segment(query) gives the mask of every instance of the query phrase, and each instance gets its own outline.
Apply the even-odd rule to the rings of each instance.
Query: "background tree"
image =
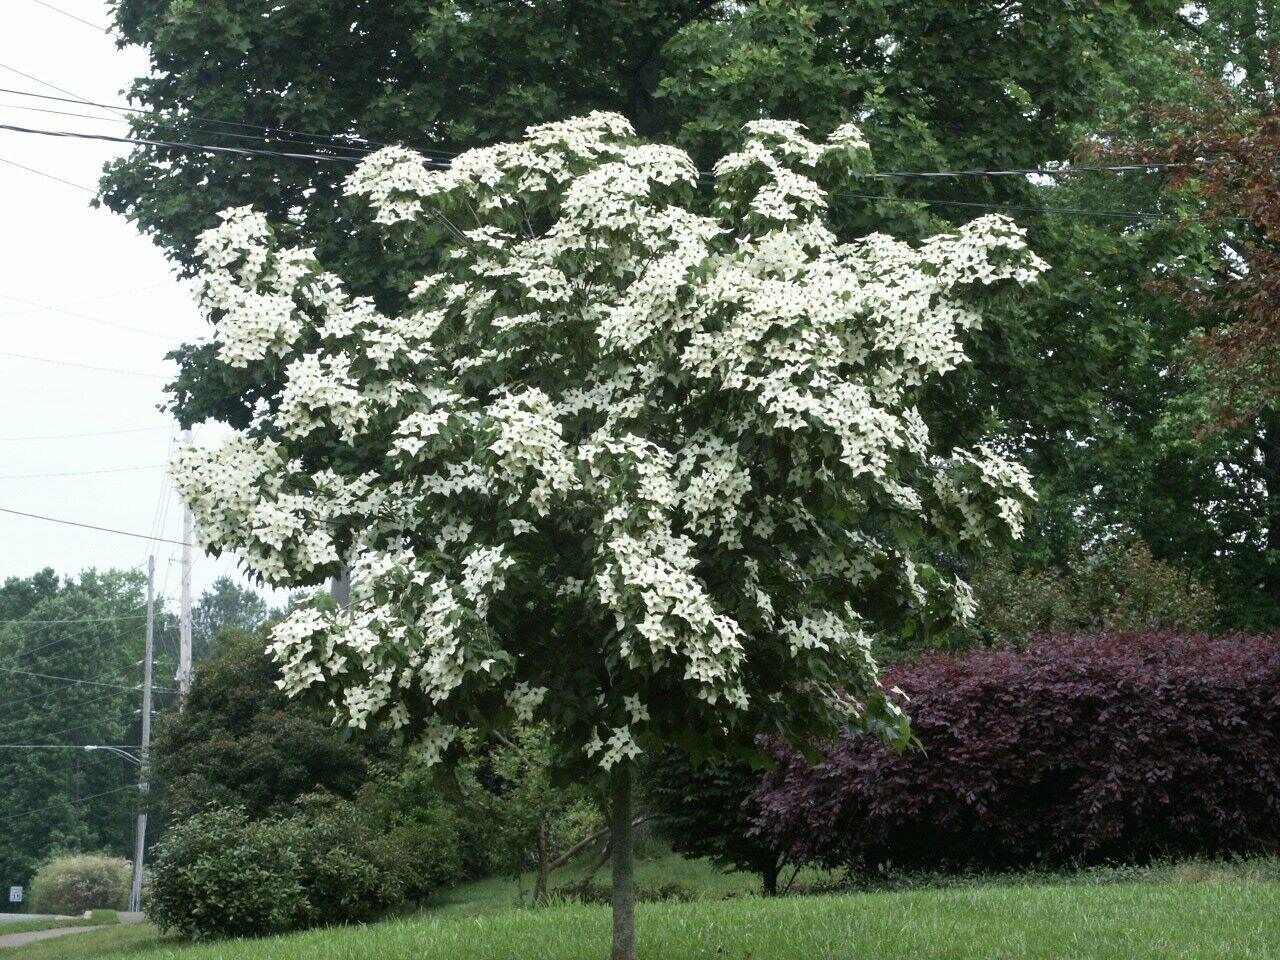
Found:
[[[535,875],[532,899],[535,906],[548,903],[551,873],[590,846],[590,838],[601,838],[601,811],[590,790],[579,784],[556,784],[554,776],[556,757],[548,732],[542,725],[521,726],[470,758],[461,771],[463,798],[473,815],[481,817],[489,824],[494,867],[521,880],[520,894],[523,899],[522,873],[532,869]]]
[[[350,609],[300,608],[272,631],[287,694],[316,696],[348,728],[391,727],[433,761],[454,750],[461,728],[545,720],[561,766],[593,771],[607,801],[613,844],[615,957],[635,955],[631,873],[632,761],[644,747],[677,742],[712,752],[751,751],[762,728],[801,738],[853,725],[905,744],[908,724],[877,684],[870,636],[926,605],[961,619],[972,613],[969,587],[934,570],[916,547],[928,536],[948,536],[960,549],[1019,531],[1030,478],[987,446],[937,456],[916,405],[921,387],[958,365],[983,287],[1033,281],[1042,267],[1009,221],[988,217],[915,248],[883,236],[841,245],[827,228],[822,187],[870,163],[864,140],[847,124],[821,145],[805,139],[798,124],[764,120],[748,126],[743,148],[719,162],[714,197],[702,198],[693,161],[678,149],[638,144],[623,117],[595,114],[531,129],[524,141],[469,152],[441,172],[404,148],[385,149],[362,163],[345,189],[369,202],[389,245],[442,247],[441,271],[419,281],[409,314],[385,315],[317,263],[312,252],[278,245],[261,213],[235,209],[201,239],[203,301],[213,316],[216,360],[246,383],[284,380],[278,394],[263,394],[252,423],[216,449],[185,449],[171,471],[208,549],[233,549],[260,577],[279,585],[317,584],[347,562],[353,571]]]
[[[784,858],[764,839],[751,836],[752,821],[743,806],[761,783],[762,770],[742,760],[719,758],[696,763],[679,750],[665,750],[645,764],[643,781],[646,808],[654,813],[656,826],[676,851],[686,856],[709,858],[719,866],[759,874],[764,895],[771,896],[779,892],[779,878]]]
[[[170,819],[183,819],[212,806],[240,808],[248,817],[288,816],[296,799],[319,789],[350,799],[362,788],[368,776],[366,750],[354,743],[343,741],[323,716],[289,700],[276,685],[281,672],[265,653],[263,637],[230,627],[220,633],[219,653],[201,664],[183,712],[166,714],[157,725],[152,755],[156,778],[163,786],[163,805]]]
[[[8,745],[0,751],[0,875],[14,884],[25,884],[39,864],[54,852],[130,851],[133,813],[137,805],[136,768],[107,752],[89,753],[79,747],[84,744],[130,745],[138,743],[141,670],[137,665],[143,654],[145,577],[137,571],[86,571],[77,579],[62,579],[49,569],[27,578],[9,578],[0,588],[0,743]],[[57,749],[24,749],[22,745],[49,745]],[[163,706],[168,695],[161,693],[156,702]]]
[[[213,654],[219,633],[228,628],[250,634],[257,633],[272,614],[266,602],[250,588],[237,585],[230,577],[224,576],[219,578],[199,597],[192,610],[193,659],[200,661]]]
[[[1215,0],[1189,11],[1178,2],[915,2],[883,4],[756,2],[538,2],[393,0],[371,8],[320,0],[292,0],[264,18],[255,7],[222,0],[176,6],[157,0],[119,0],[115,20],[122,42],[144,46],[153,66],[132,91],[146,109],[134,126],[145,137],[334,155],[353,163],[380,142],[406,142],[445,153],[517,135],[527,123],[598,107],[620,111],[647,133],[676,139],[705,167],[722,152],[742,122],[763,115],[803,120],[821,134],[856,112],[884,169],[1020,168],[1071,157],[1074,146],[1108,128],[1130,137],[1146,134],[1141,103],[1185,103],[1192,94],[1186,55],[1253,91],[1264,86],[1273,3]],[[889,178],[851,183],[833,205],[832,222],[846,236],[881,230],[917,238],[972,215],[971,203],[1010,203],[1036,249],[1057,268],[1046,290],[991,311],[968,349],[973,363],[940,386],[925,412],[940,441],[966,444],[994,430],[1038,478],[1041,500],[1020,555],[1027,563],[1059,566],[1116,526],[1137,531],[1159,558],[1213,584],[1228,624],[1273,622],[1257,595],[1257,486],[1232,478],[1241,458],[1190,457],[1186,437],[1159,430],[1170,397],[1167,371],[1199,320],[1152,279],[1203,261],[1215,242],[1208,232],[1106,213],[1169,209],[1150,174],[1044,183],[1017,177]],[[422,248],[388,247],[345,208],[333,163],[140,146],[103,177],[103,203],[134,220],[189,270],[196,237],[224,207],[250,203],[270,216],[284,242],[303,237],[352,287],[392,313],[404,311],[412,284],[430,268]],[[207,415],[246,425],[258,390],[217,365],[208,349],[189,352],[180,384],[190,403],[205,403]],[[1103,214],[1038,213],[1038,206]]]
[[[449,152],[517,137],[526,125],[602,108],[626,115],[642,135],[680,142],[704,167],[725,152],[743,122],[763,116],[799,120],[824,134],[853,114],[866,112],[865,132],[886,169],[934,169],[1032,166],[1069,155],[1076,123],[1097,113],[1096,90],[1136,28],[1183,31],[1176,0],[977,0],[912,0],[891,4],[780,0],[635,0],[624,5],[600,0],[392,0],[372,6],[320,0],[294,0],[270,12],[231,0],[174,5],[166,0],[117,0],[114,24],[122,43],[145,47],[152,67],[129,91],[147,110],[133,121],[138,137],[249,146],[247,125],[269,128],[267,147],[353,157],[384,141]],[[296,230],[361,293],[384,295],[398,280],[362,268],[370,258],[345,232],[333,164],[190,153],[163,146],[142,146],[107,170],[103,202],[134,220],[176,259],[191,267],[196,236],[226,207],[251,204],[268,215],[288,242]],[[968,200],[1026,198],[1026,182],[1006,178],[984,183],[915,180],[901,186],[906,195]],[[904,215],[893,205],[869,221],[876,230]]]

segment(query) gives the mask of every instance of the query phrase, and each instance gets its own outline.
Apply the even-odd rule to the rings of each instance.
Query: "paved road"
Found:
[[[101,929],[104,925],[95,925],[91,926],[80,926],[57,928],[45,930],[4,934],[0,934],[0,948],[23,946],[38,941],[92,930]]]

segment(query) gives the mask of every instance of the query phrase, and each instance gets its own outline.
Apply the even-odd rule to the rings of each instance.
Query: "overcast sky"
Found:
[[[122,218],[90,207],[91,193],[15,166],[19,164],[84,187],[94,187],[103,163],[127,150],[124,145],[35,135],[0,129],[0,414],[0,507],[180,541],[183,511],[165,480],[163,467],[174,435],[173,422],[158,410],[166,375],[173,369],[163,356],[173,343],[201,335],[204,323],[160,250]],[[60,95],[21,72],[92,101],[122,104],[121,92],[147,65],[138,49],[118,50],[107,33],[30,0],[0,0],[0,88]],[[178,546],[0,513],[0,578],[28,575],[46,566],[68,575],[89,567],[133,567],[155,552],[158,589],[176,595]],[[21,110],[19,106],[101,114],[105,112],[0,92],[0,124],[123,135],[124,124]],[[49,0],[64,11],[105,27],[109,8],[103,0]],[[193,579],[197,592],[219,575],[235,569],[230,558],[208,559],[198,555]],[[78,364],[130,373],[60,365]]]

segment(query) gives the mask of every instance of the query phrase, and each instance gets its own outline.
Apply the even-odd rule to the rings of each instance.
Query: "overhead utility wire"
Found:
[[[1029,176],[1068,176],[1083,172],[1134,172],[1187,167],[1190,163],[1137,163],[1106,165],[1071,165],[997,169],[964,169],[929,171],[874,171],[861,176],[875,178],[939,178]],[[310,137],[324,145],[366,155],[373,150],[338,141],[354,139],[374,147],[388,146],[385,142],[365,138],[352,134],[327,134],[306,133],[262,125],[196,117],[169,117],[150,111],[78,99],[69,99],[0,87],[0,91],[62,102],[76,103],[135,114],[169,122],[188,119],[252,129]],[[456,159],[458,153],[428,149],[405,143],[420,152],[442,160]],[[67,115],[100,120],[116,119],[69,112]],[[712,180],[717,176],[712,171],[698,171],[699,177]],[[279,138],[251,137],[264,142],[279,142]]]
[[[0,818],[0,822],[6,822],[16,819],[37,814],[63,806],[81,804],[102,797],[126,791],[135,791],[139,788],[135,783],[83,797],[58,801],[43,807],[8,815]]]
[[[63,184],[95,195],[97,191],[92,188],[83,185],[26,165],[4,158],[0,157],[0,163],[4,163],[27,172],[59,182]]]
[[[74,92],[44,80],[4,63],[0,63],[0,68],[19,75],[40,85],[57,91],[66,95],[83,104],[98,106],[87,99],[82,97]],[[37,94],[34,96],[42,96]]]
[[[76,685],[87,685],[105,687],[123,690],[137,690],[139,685],[128,686],[100,681],[87,680],[29,671],[6,667],[0,667],[0,672],[3,672],[70,683]]]
[[[376,148],[388,146],[387,142],[368,138],[355,134],[320,134],[275,126],[214,118],[193,114],[189,114],[178,117],[169,117],[155,111],[120,105],[115,105],[88,100],[71,94],[70,99],[0,86],[0,92],[51,101],[85,105],[165,122],[181,121],[194,123],[202,129],[209,129],[206,124],[214,124],[241,129],[262,131],[274,134],[273,140],[281,140],[280,136],[310,138],[305,141],[294,142],[327,143],[354,151],[362,149],[350,141],[355,141]],[[448,159],[454,155],[418,144],[406,142],[422,153],[432,154]]]
[[[52,435],[29,435],[0,437],[0,442],[37,441],[67,439],[118,435],[145,432],[155,432],[161,430],[169,430],[170,426],[165,426],[130,428],[115,430],[97,431]]]
[[[7,624],[44,625],[57,625],[114,622],[128,620],[145,619],[145,613],[95,618],[84,618],[35,620],[23,618],[16,618],[5,620],[0,620],[0,625]]]
[[[111,474],[163,468],[164,464],[150,464],[137,466],[44,473],[0,475],[0,481],[7,480],[41,479],[91,475]]]
[[[0,313],[0,318],[29,314],[52,309],[61,309],[93,302],[99,302],[105,300],[161,288],[171,288],[174,284],[170,281],[103,294],[100,294],[71,301],[64,302],[55,306],[40,306]]]
[[[1093,210],[1069,207],[1050,208],[1027,205],[904,197],[859,193],[837,190],[830,193],[834,196],[843,196],[862,199],[894,202],[904,204],[918,204],[950,206],[1018,212],[1040,212],[1150,222],[1179,222],[1181,218],[1173,215],[1142,211]],[[1227,218],[1242,221],[1242,217]]]
[[[288,137],[265,137],[258,133],[234,133],[211,128],[197,122],[196,129],[205,133],[212,133],[216,137],[233,137],[237,140],[250,140],[257,143],[294,143],[307,147],[328,147],[334,150],[342,150],[359,157],[371,154],[371,149],[335,142],[320,140],[318,133],[317,140],[294,140]],[[25,106],[18,104],[0,104],[0,110],[25,110],[29,113],[46,114],[57,116],[72,116],[84,120],[96,120],[101,123],[122,123],[126,125],[133,121],[125,116],[105,116],[77,113],[73,110],[52,110],[38,106]],[[101,105],[103,110],[124,110],[128,108],[105,105]],[[148,115],[145,110],[133,110],[134,114],[143,116]],[[51,100],[67,100],[67,97],[50,97]],[[266,131],[270,131],[271,127],[261,127]],[[157,115],[157,119],[170,120]],[[80,101],[70,100],[74,104]]]
[[[52,11],[91,27],[101,32],[106,33],[108,32],[107,28],[54,5],[43,0],[31,0],[35,3]]]
[[[121,137],[105,134],[32,128],[8,124],[0,124],[0,130],[53,137],[95,140],[115,143],[138,144],[187,150],[191,152],[224,153],[253,156],[261,156],[318,161],[355,163],[355,158],[343,156],[333,156],[205,144],[137,137]],[[447,170],[449,163],[426,160],[427,165]]]
[[[109,691],[91,699],[72,702],[65,702],[60,706],[42,710],[39,715],[38,720],[44,720],[70,710],[94,705],[111,698],[123,697],[124,693],[120,691]],[[7,731],[31,726],[31,717],[11,719],[0,725],[0,731],[5,731],[6,736],[14,735]],[[42,732],[42,736],[51,737],[52,735]]]
[[[228,153],[240,155],[274,157],[318,161],[355,163],[351,158],[200,144],[194,144],[183,141],[165,141],[63,131],[38,130],[0,123],[0,129],[48,136],[95,139],[126,143],[140,143],[199,152]],[[1154,222],[1164,221],[1181,222],[1181,217],[1142,211],[1113,211],[972,202],[932,200],[833,191],[833,194],[906,203],[921,203],[955,205],[980,209],[1012,210],[1042,213],[1049,215],[1072,215]],[[449,169],[449,163],[423,158],[424,165],[438,169]]]
[[[168,379],[167,375],[143,372],[111,367],[106,367],[44,357],[0,351],[0,356],[50,364],[132,376],[156,379]]]
[[[48,311],[107,326],[164,340],[174,340],[173,336],[144,328],[92,316],[57,306],[50,306],[8,294],[0,294],[0,298],[28,305],[36,310]]]
[[[16,510],[9,508],[0,507],[0,513],[4,513],[34,519],[125,536],[141,539],[175,544],[180,546],[186,545],[184,541],[180,541],[138,533],[57,518]]]

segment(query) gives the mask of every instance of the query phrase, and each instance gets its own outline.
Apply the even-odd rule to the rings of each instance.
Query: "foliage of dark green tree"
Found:
[[[265,601],[250,588],[239,586],[229,577],[224,576],[217,579],[192,606],[192,618],[193,660],[198,662],[213,654],[220,630],[231,628],[248,633],[256,633],[272,614]]]
[[[319,789],[349,799],[367,780],[366,747],[344,739],[318,714],[289,700],[275,687],[278,671],[264,653],[262,637],[230,628],[221,634],[218,653],[199,667],[184,712],[165,715],[157,725],[152,754],[156,781],[163,784],[165,809],[173,819],[184,819],[210,806],[239,807],[251,818],[289,812],[296,799]]]
[[[86,571],[77,579],[61,578],[49,569],[28,578],[8,578],[0,588],[0,745],[0,839],[0,883],[24,884],[40,863],[55,853],[104,851],[128,856],[137,801],[135,767],[108,752],[85,752],[83,744],[129,745],[138,743],[141,668],[144,640],[144,577],[136,571]],[[160,708],[167,702],[163,692],[155,700]]]
[[[148,144],[108,167],[101,200],[151,234],[170,255],[189,267],[194,238],[226,207],[252,203],[279,225],[293,225],[354,288],[393,310],[426,265],[394,261],[375,235],[353,239],[343,225],[340,180],[351,160],[375,142],[401,142],[446,152],[518,136],[526,125],[598,108],[621,111],[646,135],[673,138],[705,161],[720,154],[745,120],[764,115],[806,121],[821,133],[856,115],[883,168],[914,170],[1031,166],[1068,155],[1078,131],[1098,110],[1097,90],[1139,26],[1159,34],[1178,20],[1172,0],[1042,0],[1014,5],[997,0],[915,0],[901,3],[669,0],[513,3],[508,0],[396,0],[372,8],[322,0],[294,0],[263,17],[258,6],[223,0],[177,5],[157,0],[119,0],[115,18],[121,41],[146,48],[153,68],[130,91],[147,109],[132,122],[139,137],[328,154],[329,162],[197,153]],[[939,218],[971,220],[972,207],[903,205],[902,196],[965,203],[1028,201],[1032,188],[1020,177],[875,180],[837,205],[838,218],[851,233],[889,225],[904,236],[927,233]],[[185,413],[242,422],[247,408],[225,399],[247,391],[206,374],[203,353],[188,354],[181,380]],[[271,127],[268,144],[242,139],[256,132],[237,123]]]
[[[1199,297],[1194,291],[1226,291],[1240,253],[1267,252],[1265,215],[1243,231],[1230,216],[1251,214],[1247,198],[1224,188],[1232,173],[1256,162],[1262,177],[1238,181],[1262,185],[1269,176],[1267,139],[1257,124],[1272,81],[1265,50],[1276,46],[1276,4],[1224,0],[1189,8],[1179,27],[1158,37],[1142,31],[1134,33],[1131,58],[1114,69],[1100,91],[1098,127],[1079,130],[1092,162],[1180,162],[1213,154],[1234,159],[1211,170],[1174,168],[1134,175],[1080,176],[1041,192],[1045,201],[1083,209],[1154,211],[1162,220],[1062,218],[1032,239],[1053,265],[1041,322],[1023,328],[1038,339],[1042,330],[1059,330],[1066,336],[1042,340],[1041,384],[1027,390],[1003,375],[1012,402],[998,405],[1012,439],[1027,446],[1020,455],[1038,477],[1043,506],[1020,560],[1034,570],[1068,566],[1081,547],[1132,530],[1159,560],[1180,568],[1215,592],[1222,626],[1265,629],[1280,621],[1280,568],[1274,548],[1276,471],[1280,468],[1273,404],[1236,423],[1221,419],[1221,382],[1199,358],[1205,342],[1229,343],[1238,329],[1230,302]],[[1073,411],[1053,398],[1075,396],[1074,415],[1057,420],[1055,441],[1012,414],[1017,408]],[[1242,365],[1250,384],[1275,383],[1275,365],[1269,361],[1255,369]],[[1219,184],[1214,203],[1200,184],[1206,174]],[[1218,145],[1189,142],[1198,131],[1207,131]],[[1169,153],[1181,132],[1185,156]],[[1275,298],[1258,297],[1265,313]],[[1227,144],[1234,136],[1243,154]]]
[[[982,612],[975,631],[980,639],[988,644],[1022,646],[1041,634],[1095,630],[1110,632],[1142,632],[1166,630],[1196,633],[1213,627],[1217,610],[1213,592],[1178,568],[1155,558],[1143,542],[1118,540],[1101,544],[1062,567],[1052,566],[1042,569],[1020,567],[1009,557],[996,558],[974,578],[974,591]]]
[[[253,203],[280,225],[292,224],[358,289],[392,311],[426,265],[394,261],[375,237],[351,238],[342,227],[340,181],[352,158],[379,142],[402,142],[446,152],[515,136],[528,124],[597,108],[620,110],[645,134],[672,137],[704,158],[717,156],[746,119],[764,115],[805,120],[820,132],[856,114],[884,171],[1027,167],[1070,156],[1073,146],[1107,123],[1134,122],[1136,104],[1183,97],[1186,71],[1177,53],[1205,40],[1180,3],[1156,0],[838,2],[641,0],[624,4],[554,0],[392,0],[376,7],[319,0],[293,0],[264,16],[256,5],[222,0],[176,5],[160,0],[119,0],[115,23],[122,41],[146,48],[153,69],[131,91],[148,110],[133,121],[139,136],[332,155],[330,162],[192,152],[144,145],[106,171],[102,201],[149,232],[172,257],[189,266],[193,239],[226,206]],[[963,204],[1009,202],[1054,270],[1039,301],[1010,311],[979,336],[969,376],[952,378],[932,429],[957,443],[996,424],[1040,479],[1044,508],[1027,556],[1059,564],[1109,523],[1137,526],[1159,556],[1210,565],[1222,530],[1200,507],[1214,500],[1215,475],[1152,437],[1164,400],[1159,377],[1194,323],[1147,284],[1156,272],[1203,252],[1204,237],[1177,236],[1166,225],[1034,212],[1032,206],[1141,210],[1152,195],[1141,178],[1088,178],[1048,187],[1019,178],[873,178],[835,203],[841,227],[853,234],[874,226],[910,236],[981,212]],[[187,353],[180,381],[181,414],[242,423],[255,396],[273,389],[210,378],[199,349]],[[1249,17],[1214,5],[1214,18],[1235,24]],[[247,141],[265,126],[269,143]]]
[[[658,830],[677,852],[687,856],[709,858],[722,868],[733,868],[760,875],[764,895],[777,895],[783,858],[767,843],[748,835],[751,826],[742,805],[759,786],[763,772],[742,761],[716,759],[695,763],[685,753],[668,749],[645,765],[643,784],[645,806],[654,816]]]
[[[822,133],[856,114],[882,164],[904,169],[1028,166],[1069,152],[1073,125],[1097,112],[1096,87],[1135,27],[1181,29],[1175,0],[917,0],[850,4],[836,0],[751,0],[632,0],[624,4],[594,0],[393,0],[375,5],[316,0],[292,0],[264,14],[260,5],[231,0],[176,4],[163,0],[117,0],[114,26],[122,43],[144,47],[152,68],[130,91],[148,111],[133,120],[139,137],[253,147],[240,123],[272,128],[268,148],[349,157],[370,142],[400,142],[445,152],[518,137],[526,125],[599,109],[622,112],[643,135],[675,139],[705,161],[721,155],[744,121],[759,116],[803,120]],[[195,155],[165,146],[142,146],[107,170],[103,202],[134,220],[174,257],[188,264],[194,238],[225,207],[253,202],[276,223],[293,223],[321,244],[321,260],[357,255],[335,218],[343,160],[326,163],[227,154]],[[979,185],[935,181],[904,184],[906,195],[975,199],[1026,195],[1026,184],[1008,178]],[[365,268],[366,292],[381,293],[405,279]],[[343,261],[338,272],[358,281]],[[877,180],[875,194],[891,187]]]

